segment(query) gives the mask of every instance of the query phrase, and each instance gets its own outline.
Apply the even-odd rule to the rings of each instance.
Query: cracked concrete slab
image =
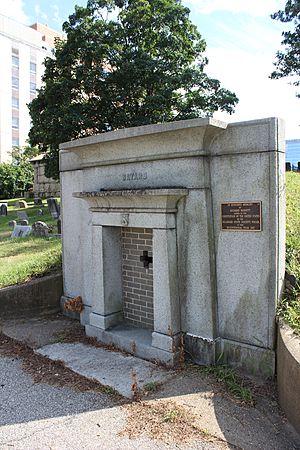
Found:
[[[121,353],[108,350],[80,343],[56,343],[39,348],[36,352],[53,360],[64,360],[65,366],[85,377],[95,379],[104,385],[108,385],[116,390],[122,395],[128,398],[132,398],[133,394],[132,387],[132,383],[137,383],[138,388],[142,389],[147,383],[160,383],[166,380],[174,374],[173,371],[161,368],[150,362],[132,356],[128,356]]]

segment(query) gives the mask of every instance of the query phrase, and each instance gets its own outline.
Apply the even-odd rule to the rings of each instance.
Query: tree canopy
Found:
[[[275,64],[276,70],[271,73],[271,78],[276,79],[288,76],[292,77],[292,83],[296,86],[300,86],[300,0],[288,0],[285,6],[284,10],[280,10],[273,14],[271,17],[284,23],[292,23],[295,29],[282,32],[283,39],[281,43],[285,46],[284,50],[276,52],[276,60]],[[296,96],[300,97],[300,93]]]
[[[183,6],[180,0],[88,0],[86,7],[75,6],[75,11],[63,25],[67,40],[56,40],[54,58],[46,58],[42,87],[29,106],[32,120],[32,126],[29,136],[30,144],[39,146],[42,152],[48,151],[46,162],[46,175],[58,178],[58,147],[60,143],[73,139],[126,127],[213,115],[215,111],[220,110],[232,113],[238,100],[235,94],[223,88],[217,79],[209,78],[204,70],[208,61],[204,54],[206,44],[196,27],[189,18],[189,9]]]

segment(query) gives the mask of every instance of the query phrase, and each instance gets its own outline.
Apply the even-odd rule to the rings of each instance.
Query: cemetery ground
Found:
[[[160,382],[149,382],[143,386],[138,369],[140,363],[147,365],[151,363],[105,348],[86,336],[79,322],[57,315],[19,320],[11,320],[1,324],[0,345],[0,449],[45,450],[117,449],[210,450],[233,449],[294,450],[300,448],[299,437],[288,423],[278,407],[274,383],[259,383],[234,375],[236,389],[230,389],[233,373],[225,368],[216,374],[187,362],[177,370],[168,370],[159,366],[154,369],[162,374]],[[50,360],[44,355],[50,348],[84,346],[84,353],[80,356],[90,360],[90,365],[98,362],[92,359],[96,351],[105,351],[109,356],[113,370],[132,393],[135,401],[117,394],[107,380],[108,385],[83,377],[69,369],[61,360]],[[115,363],[114,355],[132,361],[132,372]],[[251,393],[251,397],[241,398],[242,388]],[[101,373],[101,360],[97,367]]]
[[[10,239],[12,229],[8,227],[8,222],[12,220],[17,220],[17,212],[23,211],[28,215],[29,226],[39,220],[48,224],[52,229],[53,236],[57,233],[57,220],[52,218],[47,206],[46,200],[43,201],[44,207],[34,206],[34,199],[25,199],[28,207],[23,209],[16,209],[15,204],[19,199],[2,200],[8,203],[8,216],[0,216],[0,288],[22,283],[34,278],[38,277],[60,270],[61,266],[61,239],[49,235],[49,238],[30,237]],[[43,211],[43,215],[38,217],[37,213],[41,208]]]

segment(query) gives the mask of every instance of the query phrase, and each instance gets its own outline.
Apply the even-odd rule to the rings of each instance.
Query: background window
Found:
[[[19,99],[15,97],[12,97],[12,108],[17,109],[19,109]]]
[[[30,92],[35,94],[36,92],[36,83],[30,82]]]
[[[12,87],[15,88],[19,88],[19,79],[15,77],[12,77]]]
[[[12,55],[12,65],[15,67],[19,67],[19,60],[18,56]]]
[[[12,128],[18,129],[19,127],[19,118],[16,117],[12,117]]]
[[[37,68],[36,63],[32,62],[31,62],[30,63],[30,72],[32,73],[36,73],[36,66]]]
[[[12,140],[12,145],[13,147],[18,146],[19,146],[19,138],[17,138],[13,137]]]

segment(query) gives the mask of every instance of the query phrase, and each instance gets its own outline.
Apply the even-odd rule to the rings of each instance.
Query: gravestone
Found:
[[[19,200],[19,208],[27,208],[28,206],[26,201],[24,200]]]
[[[43,216],[44,214],[42,209],[38,209],[36,213],[37,216]]]
[[[8,222],[8,225],[9,227],[14,229],[17,224],[18,223],[14,220],[12,220]]]
[[[57,221],[57,230],[58,234],[61,234],[61,218],[59,217]]]
[[[11,238],[18,238],[25,237],[31,234],[32,229],[31,226],[28,226],[16,225],[13,230],[11,236]]]
[[[29,225],[29,221],[25,219],[23,219],[20,221],[20,225],[27,226]]]
[[[0,216],[7,216],[7,207],[8,207],[7,203],[0,203]]]
[[[18,219],[19,221],[24,220],[29,220],[27,213],[24,211],[18,211],[17,213]]]
[[[49,211],[51,214],[52,218],[58,219],[60,214],[60,208],[58,204],[56,199],[51,197],[47,199],[47,203],[48,205]]]
[[[44,207],[42,199],[40,197],[36,197],[35,199],[34,197],[34,205],[37,206]]]
[[[47,224],[41,221],[36,221],[38,222],[33,223],[32,228],[32,232],[33,236],[40,237],[48,237],[49,229],[49,228]]]

